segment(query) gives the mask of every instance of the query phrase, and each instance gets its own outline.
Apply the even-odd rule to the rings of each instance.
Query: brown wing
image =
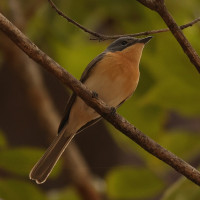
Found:
[[[71,108],[76,98],[76,94],[74,92],[69,99],[67,104],[65,110],[64,114],[59,126],[58,131],[58,135],[62,130],[63,128],[66,124],[68,120]]]
[[[80,80],[83,84],[88,77],[91,71],[96,64],[105,56],[106,52],[105,50],[104,52],[99,55],[90,62],[85,69],[80,79]]]
[[[63,128],[64,128],[68,121],[69,116],[72,106],[75,101],[77,95],[74,93],[72,93],[72,94],[68,101],[67,105],[65,109],[64,115],[60,123],[58,130],[58,134],[60,133]],[[107,52],[103,52],[91,61],[86,68],[83,73],[80,79],[81,82],[84,83],[88,77],[91,71],[96,64],[103,58],[106,53]],[[101,118],[97,118],[99,119],[95,119],[90,122],[89,122],[81,128],[80,128],[78,132],[82,131],[84,129],[89,126],[93,124]]]

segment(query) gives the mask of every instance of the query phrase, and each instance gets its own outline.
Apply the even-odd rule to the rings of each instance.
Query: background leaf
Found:
[[[139,84],[133,96],[122,105],[117,111],[143,132],[152,138],[163,146],[195,166],[199,165],[200,147],[199,143],[200,137],[200,82],[199,75],[171,33],[156,33],[152,40],[145,46],[140,64],[140,79]],[[6,191],[6,195],[13,199],[27,199],[34,198],[35,188],[49,199],[53,200],[72,199],[80,199],[79,194],[72,185],[70,177],[70,169],[60,171],[61,161],[53,171],[56,179],[48,179],[44,185],[29,184],[28,177],[29,171],[45,151],[31,146],[46,146],[47,137],[44,121],[39,121],[35,110],[31,108],[33,104],[27,100],[27,91],[31,92],[30,88],[26,88],[26,85],[20,77],[16,69],[29,67],[23,60],[22,56],[16,56],[10,53],[14,49],[13,44],[6,52],[0,43],[0,126],[3,131],[0,135],[0,177],[2,177],[0,187],[1,194]],[[75,138],[81,150],[83,157],[94,175],[99,176],[107,183],[108,189],[107,193],[111,199],[130,197],[129,199],[158,199],[169,186],[169,180],[174,181],[174,170],[170,167],[144,150],[109,124],[100,123],[89,128]],[[56,13],[46,1],[38,1],[37,5],[33,1],[27,0],[10,1],[0,0],[0,6],[2,13],[17,25],[15,4],[19,3],[19,9],[26,24],[19,28],[35,43],[44,51],[70,72],[74,76],[79,79],[87,64],[107,47],[111,40],[102,42],[90,40],[90,36],[66,21]],[[128,0],[101,0],[60,0],[55,2],[58,8],[75,20],[90,29],[108,35],[118,34],[133,33],[150,30],[165,28],[165,24],[159,16],[136,1]],[[185,24],[199,16],[199,0],[183,1],[166,1],[166,6],[179,25]],[[57,79],[44,70],[40,70],[44,76],[44,85],[50,93],[52,101],[59,113],[63,113],[67,100],[65,88],[59,83]],[[200,22],[182,31],[200,55]],[[190,189],[184,188],[182,184],[178,184],[181,189],[173,197],[172,192],[170,196],[174,200],[187,198],[187,200],[193,198],[193,191],[197,188],[191,182]],[[26,185],[34,189],[27,189],[29,196],[23,196],[24,190],[26,191]],[[4,38],[4,34],[0,33],[0,39]],[[39,200],[44,198],[36,195]],[[20,181],[25,178],[28,182]],[[27,18],[24,14],[29,13]]]
[[[76,190],[75,189],[75,188],[69,186],[68,188],[57,191],[50,192],[48,195],[49,196],[49,200],[67,200],[65,199],[74,200],[81,200],[80,196],[78,195]]]
[[[27,147],[20,147],[18,148],[4,149],[1,151],[0,152],[0,168],[5,170],[5,171],[13,173],[19,175],[27,177],[27,180],[30,171],[38,159],[43,155],[44,151],[40,149],[33,148]],[[53,172],[51,176],[53,176],[57,175],[60,170],[60,165],[58,164]]]
[[[33,200],[47,200],[47,199],[43,193],[34,185],[24,181],[11,179],[6,179],[2,180],[1,178],[0,183],[0,197],[5,200],[28,200],[26,199]]]
[[[199,200],[200,198],[200,193],[199,186],[195,185],[191,182],[190,181],[185,179],[186,178],[182,178],[179,180],[174,184],[166,191],[164,195],[161,199],[162,200],[180,200],[178,199],[185,200]]]
[[[112,199],[123,199],[144,198],[149,198],[151,197],[161,190],[164,186],[164,185],[163,181],[152,172],[151,171],[144,168],[134,167],[119,167],[114,169],[109,172],[106,178],[107,188],[107,192],[108,196]]]

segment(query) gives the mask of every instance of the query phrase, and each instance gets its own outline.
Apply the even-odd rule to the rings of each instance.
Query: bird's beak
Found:
[[[152,36],[149,36],[144,38],[138,39],[138,43],[144,43],[145,44],[149,42],[152,38]]]

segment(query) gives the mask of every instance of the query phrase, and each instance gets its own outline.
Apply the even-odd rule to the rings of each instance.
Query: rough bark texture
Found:
[[[167,150],[154,141],[128,122],[128,121],[116,113],[113,114],[113,109],[107,106],[103,101],[98,98],[94,98],[92,92],[88,89],[71,75],[63,69],[63,68],[47,55],[43,52],[24,35],[10,22],[0,13],[0,29],[21,49],[30,57],[59,79],[61,82],[69,87],[81,97],[87,104],[93,108],[114,126],[124,134],[134,141],[147,151],[172,167],[177,171],[185,176],[192,181],[198,185],[200,185],[200,175],[199,171],[194,168],[190,165]]]
[[[183,33],[181,29],[177,24],[172,16],[167,9],[165,4],[164,0],[136,0],[141,3],[145,6],[157,12],[162,18],[166,24],[169,28],[172,33],[181,46],[183,50],[187,56],[190,60],[192,64],[196,67],[197,70],[200,74],[200,58],[199,56],[195,50],[191,45]]]

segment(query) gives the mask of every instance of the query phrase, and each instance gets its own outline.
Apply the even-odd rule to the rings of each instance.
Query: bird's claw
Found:
[[[98,97],[98,93],[94,91],[92,91],[92,98],[97,98]]]
[[[116,112],[116,108],[115,107],[111,107],[111,115],[114,115]]]

